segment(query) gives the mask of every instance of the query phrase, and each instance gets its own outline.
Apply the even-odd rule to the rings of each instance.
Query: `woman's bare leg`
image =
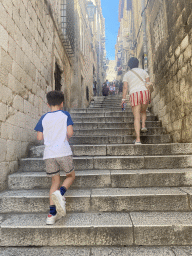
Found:
[[[136,142],[140,142],[140,120],[141,116],[140,115],[141,109],[141,105],[137,105],[137,106],[132,107],[132,111],[134,116],[134,126],[136,134]]]
[[[147,118],[146,112],[148,105],[149,104],[142,104],[141,107],[141,112],[142,124],[142,128],[145,128],[146,116]]]

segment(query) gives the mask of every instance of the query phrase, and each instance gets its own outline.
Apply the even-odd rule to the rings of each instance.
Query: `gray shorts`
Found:
[[[72,155],[68,155],[70,156],[65,156],[57,158],[53,158],[45,159],[46,168],[46,172],[49,177],[60,174],[60,171],[64,171],[66,174],[70,173],[74,170],[73,159]]]

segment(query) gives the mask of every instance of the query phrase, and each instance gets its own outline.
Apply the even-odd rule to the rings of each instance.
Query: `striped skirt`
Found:
[[[130,103],[132,107],[142,104],[149,104],[151,101],[151,95],[149,91],[150,90],[143,90],[145,91],[141,91],[133,93],[130,96]]]

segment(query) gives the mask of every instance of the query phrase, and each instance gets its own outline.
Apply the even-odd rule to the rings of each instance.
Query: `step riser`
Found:
[[[160,169],[173,168],[171,169],[180,168],[185,168],[192,167],[192,156],[170,157],[161,157],[155,156],[157,157],[142,157],[124,158],[108,158],[110,159],[102,158],[104,159],[98,158],[94,158],[92,164],[94,169],[110,169],[114,170],[139,169],[154,169],[158,167]],[[87,160],[87,166],[91,165],[91,164],[90,160],[89,163]]]
[[[87,113],[91,114],[89,113],[107,113],[114,112],[121,113],[122,111],[123,110],[118,107],[116,110],[114,107],[110,107],[112,108],[103,109],[99,108],[98,109],[94,108],[90,109],[84,109],[74,110],[70,111],[70,113],[71,115],[76,114]],[[126,112],[132,112],[131,108],[127,108],[123,111]]]
[[[112,183],[116,184],[118,182],[118,178],[116,181],[116,178],[112,179],[111,180],[110,174],[106,175],[102,175],[100,174],[96,175],[78,176],[78,172],[77,170],[75,180],[71,187],[72,188],[93,188],[97,188],[112,187]],[[10,189],[14,190],[25,189],[49,189],[51,186],[51,178],[47,177],[24,177],[24,176],[16,178],[12,178],[11,175],[8,180],[9,188]],[[61,185],[63,181],[64,181],[65,177],[61,176]]]
[[[12,247],[6,248],[2,248],[3,256],[33,256],[38,255],[43,256],[50,255],[54,254],[54,256],[59,256],[63,255],[70,256],[68,255],[75,256],[91,256],[89,255],[96,256],[133,256],[147,256],[145,255],[152,256],[171,256],[175,255],[180,256],[184,256],[190,255],[191,247],[186,247],[188,246],[183,247],[177,246],[171,247],[142,247],[138,246],[130,247],[104,247],[106,246],[100,247],[94,247],[96,246],[85,248],[87,247],[69,247],[57,247],[29,248],[18,248]]]
[[[158,227],[145,227],[139,226],[141,227],[135,227],[134,232],[135,240],[135,244],[137,245],[152,246],[162,246],[162,245],[166,246],[181,245],[181,246],[188,245],[192,245],[192,238],[191,240],[192,234],[192,228],[191,226],[173,227],[175,226],[162,227],[156,226]]]
[[[89,136],[96,135],[104,135],[102,136],[106,135],[110,136],[121,135],[133,135],[135,131],[134,131],[133,127],[132,129],[104,129],[82,130],[75,130],[74,132],[74,136],[80,136],[78,135],[86,136],[91,135]],[[164,133],[165,131],[165,129],[161,128],[157,128],[153,127],[155,128],[148,128],[148,132],[147,132],[146,136],[149,135],[160,135]]]
[[[135,138],[134,136],[107,136],[103,137],[101,136],[89,137],[85,137],[87,136],[81,137],[82,136],[76,137],[75,136],[70,139],[70,144],[72,145],[89,144],[93,145],[93,144],[97,145],[106,144],[132,144]],[[169,143],[172,141],[170,135],[156,135],[152,136],[141,136],[141,142],[145,144],[158,144]]]
[[[102,108],[95,108],[83,109],[71,110],[70,113],[71,114],[88,113],[102,113],[117,112],[119,113],[122,112],[122,109],[118,107],[116,110],[114,107],[110,107],[112,108],[100,109]],[[131,108],[127,108],[123,111],[128,112],[132,112],[132,109]]]
[[[134,124],[130,123],[111,123],[113,124],[107,123],[77,123],[73,125],[74,130],[83,129],[100,129],[105,128],[103,129],[111,128],[115,129],[120,128],[134,128]],[[146,122],[146,127],[161,127],[161,123],[159,122]]]
[[[102,212],[115,212],[146,211],[191,211],[192,206],[188,200],[187,195],[146,195],[144,196],[140,195],[138,196],[92,196],[92,199],[90,196],[84,197],[79,196],[79,197],[66,197],[66,208],[67,212],[93,212],[97,211]],[[5,197],[0,200],[0,213],[45,213],[49,211],[49,200],[48,196],[46,197],[35,197],[31,198],[23,197],[9,198]],[[47,196],[49,193],[47,191]]]
[[[178,168],[192,168],[192,156],[172,156],[168,157],[164,156],[160,157],[161,156],[152,157],[147,157],[96,157],[74,158],[74,163],[75,169],[80,170],[86,169],[87,170],[93,169],[98,170],[102,169],[105,170],[115,170],[150,169],[156,169],[157,167],[160,169],[165,169],[169,168],[173,169]],[[45,170],[45,165],[43,161],[39,159],[33,160],[31,159],[25,160],[24,159],[20,161],[20,170],[26,172],[30,171],[34,172],[37,171],[39,172]]]
[[[84,113],[74,114],[76,113],[71,114],[72,119],[75,118],[85,118],[83,117],[87,118],[100,117],[133,117],[133,113],[124,111],[118,113],[116,112],[96,113]],[[150,114],[147,114],[147,116],[150,116]]]
[[[130,145],[110,145],[106,146],[106,155],[117,156],[121,155],[122,156],[130,156],[128,155],[137,156],[144,156],[163,155],[173,155],[192,154],[192,144],[179,144],[181,145],[176,144],[172,144],[152,145],[146,145],[144,144],[140,146]],[[80,149],[82,150],[81,146],[73,146],[74,152],[78,150],[76,149]],[[86,146],[83,147],[86,149]]]
[[[0,246],[71,246],[129,246],[133,245],[154,246],[192,245],[192,225],[182,225],[182,227],[178,225],[169,225],[169,223],[165,226],[157,225],[159,226],[141,225],[133,222],[134,226],[122,227],[83,227],[75,228],[66,227],[55,228],[55,226],[47,228],[43,227],[29,228],[16,228],[2,227],[1,229],[2,239],[0,243]],[[137,213],[131,213],[132,215]]]
[[[112,104],[98,104],[92,105],[92,109],[96,108],[96,109],[98,108],[106,110],[110,110],[109,109],[113,110],[113,106],[115,110],[120,111],[122,110],[121,104],[117,103],[115,105],[114,103],[114,107]],[[131,111],[131,109],[129,106],[128,108],[126,107],[125,111],[127,110]]]
[[[94,117],[86,118],[88,117],[81,118],[79,117],[73,118],[73,122],[76,123],[95,123],[93,122],[98,123],[119,123],[117,122],[124,123],[122,122],[127,123],[129,122],[132,123],[134,122],[134,118],[132,117],[106,117],[102,116],[104,117],[98,117],[92,118]],[[147,118],[147,122],[150,121],[157,121],[157,118],[153,116],[148,116]]]
[[[71,147],[73,152],[74,156],[146,156],[165,155],[163,154],[170,155],[182,155],[192,154],[192,144],[173,144],[151,145],[147,145],[143,144],[145,145],[136,145],[138,146],[132,145],[94,145],[75,145]],[[30,151],[30,156],[35,158],[38,157],[43,157],[44,148],[39,149],[39,147],[33,147]]]
[[[131,188],[154,187],[183,187],[192,186],[192,172],[180,173],[149,173],[145,174],[139,173],[124,174],[109,172],[109,174],[103,175],[102,171],[96,175],[78,176],[78,172],[77,170],[75,180],[73,184],[72,183],[72,188],[106,188],[104,187],[113,188]],[[28,177],[24,176],[17,177],[13,176],[9,176],[8,181],[9,189],[15,190],[24,189],[49,189],[51,185],[51,178],[45,176],[41,177],[37,176]],[[65,177],[61,176],[61,184]]]
[[[186,147],[177,147],[177,145],[172,144],[174,145],[169,144],[171,145],[144,145],[140,146],[130,145],[116,145],[91,146],[84,145],[82,146],[72,146],[72,151],[73,149],[74,156],[127,156],[146,156],[165,155],[163,154],[170,155],[175,155],[180,154],[178,155],[184,154],[182,155],[191,154],[192,150],[191,146],[184,148]]]
[[[5,246],[92,246],[101,246],[114,245],[118,246],[127,245],[132,245],[133,243],[132,227],[102,227],[68,228],[70,227],[56,229],[54,228],[44,229],[36,227],[38,228],[29,229],[25,228],[21,229],[17,228],[18,229],[6,229],[2,228],[2,235],[3,239],[0,245]]]

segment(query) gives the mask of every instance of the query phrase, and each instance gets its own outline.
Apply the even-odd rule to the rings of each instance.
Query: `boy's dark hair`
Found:
[[[137,58],[133,57],[131,57],[128,62],[128,66],[131,68],[129,69],[138,68],[139,62],[139,60]]]
[[[63,92],[54,90],[55,91],[51,91],[47,93],[46,98],[47,96],[47,101],[50,106],[54,106],[58,105],[59,106],[63,101],[64,103],[64,96]]]

